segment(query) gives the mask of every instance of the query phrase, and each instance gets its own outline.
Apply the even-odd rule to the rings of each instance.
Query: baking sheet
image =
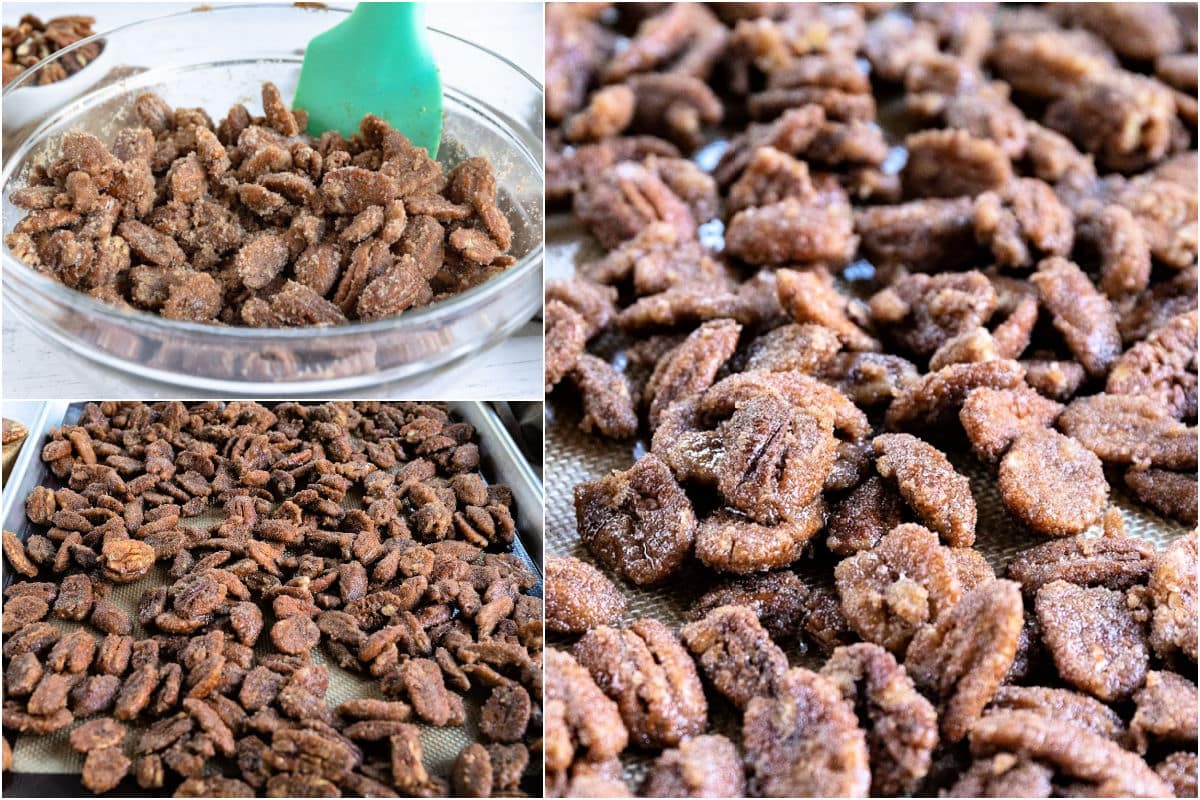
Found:
[[[517,533],[512,550],[539,579],[529,593],[541,597],[542,591],[540,560],[544,525],[541,484],[492,409],[482,403],[449,403],[452,415],[475,426],[479,438],[482,473],[489,483],[505,483],[513,490]],[[84,758],[69,747],[68,735],[80,722],[48,736],[25,736],[5,730],[13,749],[13,771],[4,773],[3,796],[44,797],[66,797],[90,794],[78,780]],[[24,498],[37,485],[64,486],[40,459],[41,446],[52,428],[78,422],[84,403],[47,402],[31,429],[29,438],[18,459],[0,505],[5,530],[14,531],[22,540],[39,529],[24,514]],[[462,727],[437,728],[420,723],[425,766],[432,774],[445,776],[458,752],[467,744],[479,740],[478,728],[479,712],[484,696],[475,690],[466,696],[466,724]],[[329,671],[328,702],[333,706],[352,698],[380,697],[377,680],[351,673],[326,660],[320,647],[312,651],[314,663],[325,664]],[[134,625],[133,638],[148,638],[137,620],[136,609],[142,590],[170,581],[166,567],[159,564],[149,578],[131,584],[114,586],[110,598],[129,613]],[[129,777],[110,796],[162,796],[166,790],[143,790]],[[541,782],[534,757],[522,783],[528,791],[535,791]],[[216,513],[210,513],[180,523],[193,527],[207,527],[220,519]],[[264,635],[255,650],[260,655],[275,652]],[[51,618],[51,622],[68,631],[85,626]],[[4,563],[3,584],[6,588],[15,575]],[[124,742],[129,756],[134,737],[130,735]]]
[[[599,567],[625,595],[628,607],[624,625],[642,617],[656,618],[676,629],[684,625],[686,612],[702,594],[726,578],[691,559],[685,569],[664,586],[646,590],[625,582],[597,561],[577,538],[572,489],[580,482],[594,480],[615,469],[625,469],[650,448],[648,439],[629,443],[614,443],[578,430],[578,406],[567,390],[558,390],[546,403],[546,556],[572,555]],[[1048,539],[1026,531],[1010,518],[1000,499],[994,468],[980,462],[966,451],[947,453],[957,470],[969,477],[978,512],[976,545],[1000,577],[1016,553]],[[568,214],[556,214],[547,227],[548,273],[551,279],[570,277],[577,266],[603,254],[596,242],[573,225]],[[1190,530],[1143,507],[1113,486],[1109,501],[1121,511],[1129,534],[1150,540],[1160,549]],[[739,742],[738,717],[730,704],[708,690],[711,727]],[[814,561],[810,552],[792,567],[806,582],[832,587],[833,560]],[[627,785],[635,792],[656,752],[638,752],[630,748],[622,757]],[[819,669],[826,659],[818,654],[803,653],[795,643],[783,647],[793,665]],[[548,646],[569,648],[575,638],[549,635]],[[1094,526],[1088,533],[1097,534],[1100,527]]]

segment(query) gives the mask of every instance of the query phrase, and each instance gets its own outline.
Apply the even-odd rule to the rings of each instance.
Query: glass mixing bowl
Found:
[[[450,299],[385,320],[309,329],[258,329],[179,322],[102,303],[34,271],[3,247],[3,291],[6,310],[41,335],[89,358],[137,375],[208,391],[241,394],[334,392],[422,374],[498,343],[527,321],[541,308],[543,248],[542,86],[500,55],[436,29],[430,35],[444,85],[445,124],[438,158],[447,170],[468,156],[485,156],[495,167],[500,205],[512,225],[515,265],[487,282]],[[133,101],[140,94],[153,91],[174,107],[202,107],[218,120],[237,102],[260,114],[261,83],[272,80],[286,99],[293,95],[306,41],[345,18],[346,10],[308,6],[262,5],[207,8],[135,23],[103,34],[109,71],[97,70],[91,77],[96,82],[36,124],[8,156],[3,169],[3,231],[8,234],[25,213],[8,202],[12,191],[24,185],[33,166],[55,156],[63,133],[83,129],[110,143],[119,129],[134,122]],[[6,106],[50,62],[72,50],[68,47],[14,81],[3,93]]]

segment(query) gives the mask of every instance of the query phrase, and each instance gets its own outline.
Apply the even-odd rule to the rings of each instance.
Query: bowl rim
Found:
[[[138,323],[170,333],[182,333],[230,339],[234,338],[302,340],[318,335],[324,338],[395,332],[398,328],[415,328],[470,309],[479,299],[521,279],[525,273],[536,269],[544,258],[544,232],[529,252],[498,275],[447,299],[388,318],[366,322],[354,321],[338,325],[287,327],[253,327],[175,320],[132,307],[126,308],[100,300],[44,275],[14,256],[5,242],[0,244],[5,273],[13,266],[25,273],[16,279],[28,281],[33,287],[69,305],[79,304],[85,312],[117,325]],[[39,68],[95,40],[155,22],[188,15],[254,10],[349,14],[350,10],[341,6],[270,3],[238,3],[191,9],[142,19],[93,35],[55,52],[16,78],[0,92],[0,99],[19,88],[26,88],[25,81]],[[457,35],[431,26],[427,29],[436,35],[462,43],[500,61],[528,83],[541,95],[545,87],[526,70],[488,48]],[[9,154],[0,173],[4,179],[0,186],[1,192],[15,176],[16,156],[32,147],[41,138],[32,134]],[[544,213],[544,154],[533,153],[538,174],[543,180],[543,217]],[[4,301],[16,300],[4,291]]]

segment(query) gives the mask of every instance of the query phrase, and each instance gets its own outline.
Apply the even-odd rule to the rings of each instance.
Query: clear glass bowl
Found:
[[[542,87],[533,77],[495,53],[442,31],[432,31],[432,47],[443,76],[446,116],[439,159],[448,169],[467,156],[482,155],[495,165],[500,203],[514,230],[511,252],[519,261],[501,275],[453,298],[385,320],[314,329],[254,329],[181,322],[105,304],[64,286],[21,263],[6,246],[2,251],[5,309],[38,333],[94,360],[145,377],[213,392],[262,395],[285,388],[291,393],[342,391],[418,375],[496,344],[529,320],[541,306],[543,251]],[[9,155],[3,169],[3,231],[8,234],[25,213],[8,202],[12,191],[24,185],[32,166],[54,156],[63,133],[85,129],[107,142],[133,120],[132,102],[140,93],[156,92],[174,107],[202,107],[217,119],[238,102],[257,114],[262,82],[273,81],[286,99],[293,95],[306,41],[344,18],[345,9],[271,5],[215,7],[135,23],[104,34],[108,71],[95,70],[94,83],[43,119]],[[5,105],[35,79],[44,64],[26,72],[4,91]]]

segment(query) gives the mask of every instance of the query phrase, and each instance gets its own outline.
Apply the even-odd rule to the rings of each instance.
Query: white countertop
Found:
[[[202,393],[152,381],[94,363],[42,339],[19,324],[11,314],[2,315],[2,394],[5,399],[68,398],[80,399],[154,399],[207,396]],[[519,329],[514,335],[491,349],[429,376],[351,392],[349,396],[387,399],[540,400],[543,394],[541,321],[538,317]],[[542,5],[538,3],[478,3],[432,2],[426,11],[429,25],[473,41],[505,56],[542,82],[544,73]],[[15,24],[23,14],[54,15],[84,14],[96,17],[98,30],[193,8],[198,3],[44,3],[5,2],[2,15],[4,24]],[[333,2],[331,6],[347,6],[353,3]]]

